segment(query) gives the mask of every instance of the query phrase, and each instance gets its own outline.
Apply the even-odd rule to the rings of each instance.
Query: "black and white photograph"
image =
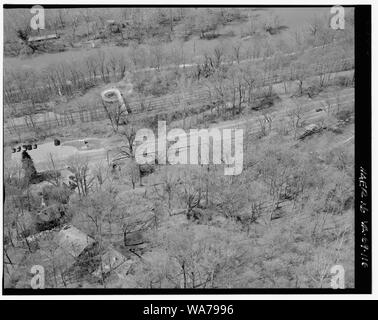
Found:
[[[291,293],[371,293],[371,9],[369,5],[265,5],[188,5],[77,4],[57,4],[3,4],[2,117],[3,152],[2,265],[2,289],[4,294],[70,294],[113,293],[122,294]]]

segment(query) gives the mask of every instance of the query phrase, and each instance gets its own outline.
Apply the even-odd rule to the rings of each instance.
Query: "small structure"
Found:
[[[31,36],[28,38],[28,42],[32,43],[44,41],[49,40],[57,39],[59,38],[58,34],[54,33],[56,34],[45,35],[39,36]]]

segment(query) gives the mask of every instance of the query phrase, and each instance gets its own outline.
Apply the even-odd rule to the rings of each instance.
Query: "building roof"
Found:
[[[56,237],[56,241],[60,248],[64,253],[68,254],[76,259],[85,249],[96,241],[83,232],[76,228],[70,225],[63,227]]]
[[[128,259],[123,255],[112,247],[110,245],[106,250],[102,256],[101,255],[101,260],[102,266],[100,265],[98,269],[93,273],[94,276],[101,277],[101,273],[113,273],[120,278],[125,278],[130,267],[133,262],[132,260]]]

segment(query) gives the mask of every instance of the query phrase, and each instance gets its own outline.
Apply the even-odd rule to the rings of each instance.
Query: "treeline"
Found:
[[[335,82],[331,78],[331,73],[354,69],[354,59],[333,60],[333,59],[323,59],[311,65],[298,62],[291,64],[290,59],[282,60],[273,59],[262,69],[252,66],[246,68],[240,65],[224,65],[214,70],[206,77],[200,80],[199,85],[195,85],[197,81],[193,83],[182,85],[176,93],[158,98],[141,98],[135,97],[126,100],[132,114],[125,115],[123,110],[115,106],[105,107],[99,97],[86,106],[82,106],[76,111],[66,111],[59,113],[46,113],[45,118],[35,117],[31,114],[24,113],[25,125],[17,124],[10,120],[7,128],[14,133],[27,130],[48,130],[57,126],[67,126],[79,123],[109,119],[114,130],[118,131],[119,126],[127,119],[144,123],[149,126],[153,127],[157,120],[164,120],[169,123],[195,116],[197,124],[208,121],[213,118],[222,116],[233,117],[241,112],[248,106],[256,111],[272,103],[276,96],[272,86],[276,83],[283,83],[286,92],[292,92],[293,88],[292,84],[297,84],[294,92],[300,95],[307,94],[311,97],[314,92]],[[307,87],[304,83],[307,78],[316,76],[315,86]],[[348,81],[343,85],[347,86],[353,84],[353,76]]]
[[[162,70],[167,66],[172,70],[172,76],[165,80],[167,73],[157,76],[156,82],[150,90],[153,95],[159,95],[164,93],[164,88],[160,85],[154,86],[165,81],[166,87],[175,82],[175,74],[180,70],[179,66],[185,62],[185,58],[182,54],[183,47],[178,44],[166,51],[159,43],[152,46],[130,48],[130,55],[127,56],[121,53],[109,53],[99,50],[78,61],[68,62],[61,62],[57,64],[53,64],[40,71],[5,70],[4,97],[4,103],[15,117],[19,114],[17,110],[22,102],[27,101],[32,106],[31,110],[38,110],[38,105],[47,103],[53,97],[65,96],[69,98],[79,93],[83,94],[89,89],[101,83],[116,82],[124,78],[128,71],[145,70],[146,66],[153,68],[150,72]],[[263,68],[271,68],[280,60],[279,64],[293,60],[296,56],[291,57],[288,53],[293,51],[289,48],[283,51],[278,48],[273,49],[272,45],[252,51],[244,49],[241,44],[236,42],[229,47],[218,46],[203,55],[190,69],[194,69],[192,76],[198,79],[209,76],[211,72],[220,66],[231,62],[240,63],[249,62],[244,60],[274,57],[274,59],[269,59]],[[151,82],[151,76],[148,72],[137,72],[135,78],[135,88],[140,90],[142,94],[148,96],[149,92],[145,92],[145,83]],[[342,46],[336,48],[340,51],[331,58],[329,52],[325,58],[330,59],[344,58],[349,55],[349,50],[345,50]]]
[[[43,33],[55,33],[60,35],[64,46],[75,47],[78,42],[99,39],[106,41],[110,39],[116,39],[117,44],[126,45],[125,41],[131,40],[142,43],[151,39],[160,39],[164,41],[170,41],[177,37],[186,39],[193,34],[198,34],[202,38],[206,37],[210,31],[214,33],[218,25],[223,25],[233,21],[246,18],[245,10],[237,8],[118,8],[85,8],[81,9],[45,9],[45,29]],[[40,49],[26,41],[29,35],[39,35],[41,31],[35,31],[30,28],[30,20],[32,16],[29,9],[5,10],[4,18],[6,22],[4,26],[5,36],[5,55],[13,56],[34,53]]]

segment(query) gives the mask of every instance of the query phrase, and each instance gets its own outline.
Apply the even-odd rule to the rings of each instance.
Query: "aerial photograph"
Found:
[[[29,5],[22,7],[4,6],[3,14],[3,289],[78,289],[126,289],[182,289],[354,289],[355,284],[355,7],[326,6],[271,7],[201,6],[65,6]]]

